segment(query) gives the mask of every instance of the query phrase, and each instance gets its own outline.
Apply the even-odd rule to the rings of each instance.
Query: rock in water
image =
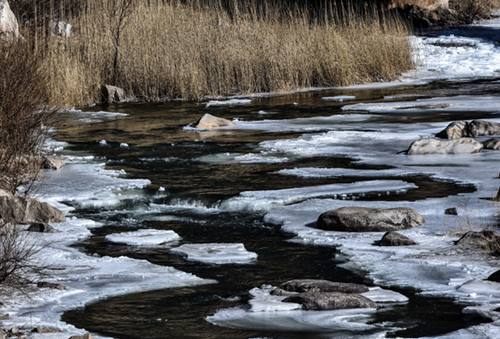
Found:
[[[127,97],[124,89],[115,86],[109,85],[104,85],[102,88],[102,101],[107,104],[120,103],[129,101]]]
[[[416,245],[417,243],[408,237],[397,232],[392,231],[384,234],[384,235],[380,241],[375,242],[375,245],[382,246],[407,246]]]
[[[490,281],[499,282],[500,284],[500,270],[499,270],[495,272],[490,275],[490,276],[486,279]]]
[[[195,126],[198,129],[208,130],[220,128],[225,127],[231,127],[235,126],[233,122],[227,119],[217,117],[207,113],[202,116]]]
[[[0,41],[6,41],[10,42],[20,37],[19,27],[18,22],[14,14],[11,9],[9,4],[7,0],[0,0]]]
[[[63,222],[65,219],[64,214],[59,210],[53,207],[48,204],[29,197],[19,197],[5,191],[0,190],[0,220],[6,223],[17,224],[48,223],[54,223]]]
[[[466,121],[458,121],[450,123],[443,131],[442,131],[437,134],[436,133],[436,137],[444,139],[450,139],[450,140],[463,138],[468,136],[468,130],[467,132],[468,124]]]
[[[51,226],[47,224],[43,223],[34,223],[30,225],[30,226],[27,230],[28,232],[45,233],[54,233],[56,230]]]
[[[323,213],[317,220],[316,227],[320,229],[349,232],[384,232],[405,229],[419,226],[425,222],[424,218],[412,208],[399,208],[383,209],[356,207],[345,207]]]
[[[480,152],[483,148],[483,144],[471,138],[465,138],[450,140],[444,140],[432,138],[427,138],[425,139],[421,139],[416,141],[411,144],[407,152],[408,155],[417,155],[440,154],[470,154]]]
[[[61,169],[64,166],[65,162],[60,158],[55,157],[51,156],[45,156],[47,157],[43,157],[42,164],[44,169],[57,170]]]
[[[280,287],[284,290],[290,292],[296,292],[301,293],[314,291],[319,292],[330,292],[353,293],[364,293],[369,291],[368,287],[364,285],[349,283],[334,282],[326,280],[306,279],[298,279],[285,282]]]
[[[471,137],[487,136],[500,135],[500,123],[484,121],[482,120],[474,120],[468,124],[468,135]]]
[[[493,138],[495,139],[490,139],[484,142],[483,145],[485,149],[494,150],[500,150],[500,138]]]
[[[376,308],[376,304],[371,300],[359,294],[353,294],[333,292],[308,292],[286,298],[282,302],[287,302],[300,304],[304,310],[313,310],[318,311],[342,309],[367,308]]]
[[[445,215],[453,215],[457,216],[458,214],[457,208],[447,208],[445,211]]]
[[[477,249],[482,250],[490,254],[495,255],[500,255],[500,234],[494,231],[486,230],[478,232],[473,231],[465,233],[459,240],[455,241],[455,245],[459,246],[466,249],[476,251]]]

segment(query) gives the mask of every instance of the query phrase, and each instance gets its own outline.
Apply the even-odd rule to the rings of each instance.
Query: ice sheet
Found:
[[[118,233],[108,235],[104,238],[108,241],[116,243],[125,244],[133,246],[156,246],[167,245],[172,246],[174,242],[178,241],[182,238],[178,234],[173,231],[169,230],[143,229],[138,231]]]
[[[220,265],[225,264],[246,264],[253,263],[257,258],[257,254],[246,250],[244,244],[220,243],[204,243],[200,244],[187,244],[171,249],[171,252],[187,256],[188,260],[201,262],[211,264],[216,264]]]

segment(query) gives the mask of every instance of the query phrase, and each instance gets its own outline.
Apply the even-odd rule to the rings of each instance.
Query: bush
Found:
[[[466,24],[470,24],[480,19],[488,18],[491,14],[494,9],[500,7],[500,0],[456,0],[451,2],[451,8],[455,10],[460,21]]]

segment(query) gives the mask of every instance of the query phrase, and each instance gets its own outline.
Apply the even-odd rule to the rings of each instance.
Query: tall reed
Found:
[[[348,9],[339,15],[327,15],[319,22],[309,11],[296,8],[287,9],[257,4],[248,0],[244,7],[237,7],[229,11],[218,2],[151,0],[135,0],[133,8],[125,18],[118,45],[115,38],[116,19],[107,6],[112,2],[124,2],[128,0],[87,0],[77,15],[69,19],[75,28],[75,34],[69,39],[50,36],[46,39],[38,36],[37,41],[46,41],[47,50],[44,67],[50,79],[49,84],[51,104],[83,105],[100,100],[100,85],[107,83],[119,86],[142,100],[155,101],[176,98],[198,100],[208,96],[217,96],[288,90],[317,86],[334,86],[392,79],[412,67],[411,48],[407,39],[408,29],[398,20],[382,17],[375,11],[363,15]],[[118,49],[118,59],[115,66],[114,55]]]

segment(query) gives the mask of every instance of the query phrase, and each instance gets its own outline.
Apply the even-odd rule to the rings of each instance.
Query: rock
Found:
[[[19,38],[20,36],[18,21],[13,13],[7,0],[0,0],[0,41],[5,41],[10,42],[15,40]]]
[[[127,97],[124,89],[115,86],[109,85],[104,85],[102,88],[102,98],[103,102],[108,104],[119,103],[130,101]]]
[[[384,232],[405,229],[418,226],[425,222],[424,218],[413,209],[409,208],[400,208],[382,209],[358,207],[345,207],[323,213],[317,220],[316,227],[320,229],[349,232]]]
[[[65,289],[64,285],[56,283],[46,282],[38,282],[37,285],[38,288],[47,288],[52,289],[63,290]]]
[[[411,144],[407,152],[408,155],[417,155],[440,154],[470,154],[480,152],[483,148],[483,144],[471,138],[465,138],[450,140],[446,140],[431,138],[426,138],[415,141]]]
[[[287,302],[301,304],[304,310],[315,310],[317,311],[343,309],[364,308],[376,308],[376,304],[371,300],[359,294],[353,294],[333,292],[308,292],[286,298],[282,302]]]
[[[72,336],[68,339],[93,339],[93,336],[89,333],[87,333],[83,335]]]
[[[458,215],[458,212],[456,208],[449,208],[445,210],[445,214],[448,215],[456,215],[454,216]]]
[[[30,225],[30,226],[27,230],[28,232],[45,233],[54,233],[55,231],[55,229],[51,226],[47,224],[43,223],[34,223]]]
[[[290,292],[296,292],[300,293],[309,292],[330,292],[353,293],[363,293],[369,291],[368,287],[360,284],[348,283],[334,282],[326,280],[304,279],[298,279],[285,282],[280,287],[284,290]]]
[[[495,198],[493,198],[494,201],[499,202],[500,202],[500,187]]]
[[[204,114],[196,124],[195,127],[198,129],[208,130],[215,129],[223,127],[233,127],[234,123],[231,121],[227,119],[217,117],[207,113],[208,114]]]
[[[499,270],[495,272],[490,275],[490,276],[486,279],[490,281],[499,282],[500,284],[500,270]]]
[[[455,241],[455,245],[459,246],[465,249],[471,250],[475,250],[479,249],[496,256],[500,255],[500,234],[494,231],[487,230],[483,230],[478,232],[472,231],[465,233],[459,240]]]
[[[4,339],[6,338],[6,334],[4,330],[2,329],[0,329],[0,339]]]
[[[468,124],[468,136],[472,137],[487,136],[500,135],[500,123],[484,121],[482,120],[474,120]]]
[[[490,139],[484,142],[483,145],[485,149],[494,150],[500,150],[500,138],[495,138],[497,139]]]
[[[44,169],[57,170],[58,170],[63,167],[65,163],[63,162],[65,161],[60,158],[51,156],[45,156],[42,161],[42,165]]]
[[[61,330],[57,328],[53,327],[44,326],[40,326],[35,328],[32,330],[32,333],[44,334],[53,333],[57,333],[61,332]]]
[[[422,9],[431,11],[439,9],[449,9],[449,0],[389,0],[389,6],[388,4],[389,9],[394,8],[404,8],[408,6],[414,6]]]
[[[384,235],[380,241],[375,242],[375,245],[382,246],[407,246],[416,245],[417,243],[408,237],[397,232],[392,231],[384,234]]]
[[[447,126],[444,130],[435,135],[437,136],[436,137],[444,139],[450,139],[450,140],[463,138],[468,136],[468,123],[465,121],[455,121],[457,122],[453,122]]]
[[[71,37],[72,33],[73,26],[71,24],[64,21],[58,21],[52,23],[52,32],[51,32],[53,36],[58,36],[63,38],[67,38]]]
[[[54,223],[63,222],[65,219],[64,214],[59,210],[46,203],[37,200],[33,198],[15,196],[7,191],[0,190],[0,219],[7,223],[15,224]]]

